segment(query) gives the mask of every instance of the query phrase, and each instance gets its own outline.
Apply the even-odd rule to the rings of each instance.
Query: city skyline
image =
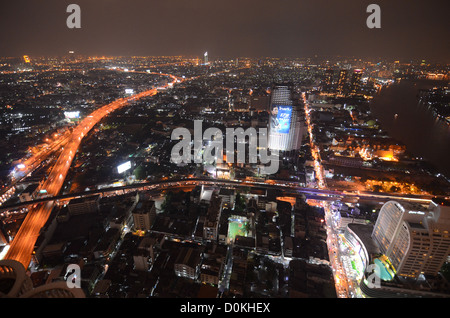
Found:
[[[381,128],[392,121],[402,130],[410,130],[408,114],[415,116],[427,127],[418,131],[448,131],[448,67],[423,62],[403,63],[397,61],[337,60],[333,62],[291,59],[210,59],[173,57],[84,57],[76,54],[58,58],[24,56],[1,59],[1,145],[6,151],[1,155],[0,263],[5,273],[29,271],[33,282],[33,289],[26,279],[20,291],[2,283],[2,293],[15,297],[56,294],[71,297],[69,276],[86,297],[136,298],[199,298],[206,293],[210,298],[259,297],[271,296],[285,298],[309,297],[330,298],[392,297],[391,284],[405,297],[448,297],[447,279],[449,263],[445,262],[448,246],[442,247],[425,262],[434,266],[431,277],[424,277],[418,265],[412,267],[419,275],[404,278],[393,254],[373,246],[377,244],[372,228],[391,200],[419,203],[418,213],[433,200],[445,206],[440,213],[444,220],[448,219],[450,184],[443,167],[434,159],[430,162],[409,150],[414,144],[404,144]],[[255,138],[240,138],[259,132],[258,140],[267,135],[268,127],[269,135],[287,137],[287,148],[276,139],[274,148],[266,142],[254,144]],[[284,146],[274,160],[276,169],[267,173],[263,153]],[[188,160],[184,163],[174,160],[174,151],[179,154],[177,131],[180,127],[184,130],[181,151]],[[390,104],[397,104],[390,92],[394,89],[395,98],[413,97],[393,114]],[[449,134],[442,134],[441,147],[431,145],[434,155],[441,157]],[[373,266],[382,269],[381,281],[372,277]],[[420,149],[429,149],[430,139],[415,143]],[[227,152],[220,161],[220,147],[225,139]],[[442,229],[442,241],[448,243],[448,227]],[[390,116],[384,119],[371,113],[376,109]],[[388,100],[378,106],[371,101],[384,96]],[[238,162],[232,161],[233,149],[237,150]],[[74,278],[69,269],[75,270],[81,281]],[[229,136],[219,133],[224,129],[234,133]],[[194,149],[190,148],[192,130],[194,134]],[[409,90],[396,92],[396,88],[405,86]],[[9,280],[6,273],[0,280]]]
[[[287,308],[276,299],[349,298],[450,298],[450,61],[448,0],[415,1],[383,0],[340,1],[308,0],[183,1],[55,0],[1,2],[0,7],[0,269],[0,298],[175,298],[168,311],[183,312],[281,312]]]
[[[285,1],[282,5],[271,1],[229,1],[225,4],[215,4],[202,0],[188,2],[180,1],[150,3],[146,1],[121,2],[117,1],[76,1],[81,9],[81,29],[69,29],[66,25],[68,1],[53,1],[35,2],[24,0],[11,3],[2,3],[0,13],[0,56],[45,55],[63,55],[70,51],[85,55],[140,56],[167,55],[200,55],[207,50],[211,58],[215,56],[228,57],[238,56],[255,57],[268,56],[277,57],[344,56],[402,59],[425,59],[436,62],[448,62],[450,47],[445,39],[450,25],[445,13],[449,10],[447,1],[433,0],[425,5],[418,1],[411,1],[406,5],[399,1],[378,1],[381,11],[381,29],[369,29],[365,22],[369,15],[366,11],[370,1],[341,1],[337,3],[310,1]]]

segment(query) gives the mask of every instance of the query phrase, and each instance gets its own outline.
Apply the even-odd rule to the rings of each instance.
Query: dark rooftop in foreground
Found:
[[[431,200],[435,203],[439,205],[448,206],[450,206],[450,199],[447,199],[434,197],[434,198]]]

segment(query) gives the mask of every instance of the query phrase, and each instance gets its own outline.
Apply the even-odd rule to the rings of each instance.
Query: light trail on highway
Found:
[[[329,201],[322,201],[321,205],[324,209],[327,234],[327,244],[329,253],[329,257],[333,272],[335,281],[335,285],[337,296],[340,298],[348,298],[350,294],[348,280],[342,261],[342,257],[340,253],[339,245],[340,245],[338,233],[333,225],[332,218],[332,214]],[[309,104],[306,98],[306,95],[303,91],[302,95],[304,106],[306,123],[309,134],[311,152],[314,159],[314,167],[318,183],[318,188],[326,191],[327,187],[323,172],[323,168],[321,164],[320,152],[318,148],[314,143],[313,128],[311,121]]]
[[[31,208],[10,246],[5,258],[20,261],[27,269],[30,264],[35,243],[40,233],[41,228],[45,225],[57,201],[51,198],[58,196],[79,146],[83,139],[100,120],[116,110],[142,98],[156,95],[159,88],[153,88],[132,96],[119,99],[94,111],[80,122],[72,131],[60,154],[49,175],[40,185],[38,191],[42,190],[50,199],[43,202],[35,203],[33,208]],[[318,178],[318,189],[302,188],[287,182],[267,180],[271,183],[258,182],[250,183],[243,181],[229,181],[229,184],[247,186],[247,185],[278,187],[284,191],[291,190],[298,193],[307,192],[322,196],[327,224],[328,244],[331,260],[335,274],[337,292],[340,297],[346,297],[348,293],[347,279],[343,270],[339,256],[332,257],[334,252],[339,253],[339,247],[338,236],[332,226],[330,208],[326,198],[330,196],[344,196],[344,192],[328,190],[326,184],[320,160],[320,153],[314,145],[314,139],[312,135],[312,126],[309,115],[308,105],[304,93],[305,111],[310,137],[311,147],[315,161],[316,174]],[[169,74],[147,73],[170,77],[173,81],[166,84],[163,88],[171,86],[178,82],[187,81],[198,78],[184,79]],[[201,182],[212,184],[222,184],[221,181],[203,180],[196,181],[184,180],[180,183],[194,182],[191,184],[197,184]],[[385,195],[369,194],[358,194],[352,194],[356,197],[364,196],[385,198]],[[146,187],[141,184],[136,187]],[[417,198],[418,201],[424,198]]]
[[[71,137],[71,133],[69,129],[62,133],[63,134],[55,133],[54,140],[46,139],[45,143],[38,146],[42,148],[35,153],[21,159],[17,165],[13,169],[11,173],[11,179],[8,185],[4,187],[0,190],[0,195],[15,190],[14,186],[24,179],[34,171],[53,154],[57,152],[68,143]],[[183,80],[170,74],[163,74],[162,72],[158,72],[127,70],[123,68],[114,68],[113,70],[118,72],[143,74],[160,75],[168,76],[180,81]],[[59,73],[82,72],[82,69],[72,68],[66,69],[53,69],[43,70],[35,71],[37,70],[20,71],[24,73],[44,73],[55,72]],[[189,63],[188,61],[179,61],[179,62],[159,64],[152,65],[150,68],[157,68],[174,65],[183,65]],[[112,70],[108,68],[95,68],[91,70]],[[0,72],[0,74],[8,74],[8,72]],[[0,205],[4,202],[0,201]],[[10,73],[17,73],[15,71]]]
[[[100,120],[109,114],[122,107],[127,106],[131,103],[145,97],[154,96],[158,92],[157,88],[152,88],[129,97],[121,98],[94,111],[79,123],[70,135],[70,139],[63,149],[51,171],[47,179],[39,185],[38,192],[42,191],[51,196],[57,196],[59,193],[81,141]],[[41,228],[45,225],[55,205],[54,201],[48,201],[35,206],[29,211],[12,242],[4,259],[12,259],[18,261],[28,268],[30,264],[35,243],[40,233]],[[168,87],[184,80],[170,74],[154,73],[148,73],[172,78],[172,82],[166,84],[164,88]]]
[[[53,197],[59,194],[76,152],[82,140],[89,132],[100,120],[116,110],[142,98],[156,95],[159,89],[165,89],[173,86],[174,84],[192,80],[201,76],[186,79],[160,72],[152,72],[126,71],[132,73],[144,73],[161,76],[170,77],[173,81],[159,87],[155,87],[137,94],[127,97],[121,98],[94,111],[88,116],[83,119],[74,129],[52,169],[48,177],[39,186],[37,191],[45,193],[48,197]],[[41,228],[45,225],[55,205],[55,201],[51,200],[36,205],[31,208],[28,213],[15,236],[4,258],[11,259],[21,262],[25,268],[29,268],[35,243],[39,236]],[[209,74],[210,77],[224,72]]]
[[[294,195],[303,194],[307,198],[325,201],[337,201],[346,197],[351,196],[356,200],[360,200],[385,201],[394,200],[415,202],[428,205],[431,201],[431,197],[427,195],[401,196],[397,195],[393,196],[387,193],[381,193],[375,194],[371,193],[349,194],[345,191],[329,190],[301,187],[290,181],[273,180],[269,179],[263,182],[246,180],[232,179],[225,180],[223,179],[201,178],[182,177],[173,179],[139,182],[124,186],[114,186],[93,190],[85,191],[78,193],[69,193],[56,196],[39,198],[6,206],[0,206],[0,212],[8,211],[12,211],[32,205],[53,200],[65,200],[90,196],[96,194],[118,193],[126,191],[144,191],[148,189],[171,187],[182,187],[188,185],[200,185],[202,184],[211,186],[244,187],[271,188],[283,191],[288,195]]]

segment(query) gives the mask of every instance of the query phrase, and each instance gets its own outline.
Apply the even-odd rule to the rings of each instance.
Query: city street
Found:
[[[337,294],[339,298],[346,298],[361,297],[359,290],[358,284],[356,283],[358,276],[350,265],[352,260],[351,255],[351,247],[343,242],[343,235],[339,233],[333,219],[331,205],[330,201],[322,201],[321,205],[324,209],[325,213],[325,220],[327,227],[327,242],[330,261],[332,266],[335,279],[335,285]],[[314,143],[314,137],[312,133],[313,129],[310,116],[310,110],[308,102],[304,93],[303,92],[303,97],[307,127],[309,132],[311,149],[314,160],[314,166],[319,189],[323,190],[327,190],[326,181],[324,177],[323,168],[320,161],[320,153],[317,146]]]

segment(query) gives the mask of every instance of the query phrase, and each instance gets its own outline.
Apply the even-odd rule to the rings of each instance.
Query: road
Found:
[[[236,188],[240,187],[244,188],[251,187],[282,190],[288,196],[290,195],[295,196],[302,193],[308,199],[312,199],[322,201],[339,201],[349,197],[357,201],[366,201],[383,203],[392,200],[419,202],[423,204],[429,204],[432,197],[427,195],[394,195],[387,193],[372,193],[368,192],[354,193],[349,193],[345,191],[339,191],[310,188],[301,187],[291,181],[271,180],[262,181],[240,180],[235,179],[231,180],[206,178],[190,178],[182,177],[174,179],[139,182],[123,186],[116,186],[95,190],[85,191],[78,193],[72,193],[40,198],[5,206],[0,206],[0,212],[12,211],[35,204],[49,201],[64,200],[69,200],[73,198],[78,198],[85,197],[97,194],[106,195],[113,195],[127,192],[138,191],[143,191],[155,189],[163,189],[169,187],[175,188],[192,187],[203,184],[209,186],[223,186]]]
[[[14,193],[14,186],[21,181],[36,169],[54,153],[55,153],[67,144],[71,138],[72,134],[68,129],[64,133],[60,134],[56,133],[51,137],[46,139],[44,143],[40,145],[41,149],[27,158],[28,157],[23,158],[21,162],[14,167],[11,175],[11,179],[8,185],[4,187],[0,190],[0,195],[7,193]],[[174,76],[157,72],[141,71],[128,70],[120,68],[114,70],[120,72],[134,73],[158,75],[164,75],[174,78]],[[70,68],[72,69],[45,70],[35,71],[25,71],[30,73],[57,72],[80,72],[84,70],[78,69]],[[186,60],[174,63],[157,64],[151,67],[156,68],[172,65],[187,64]],[[8,196],[2,200],[0,199],[0,205],[10,197]],[[110,70],[106,68],[96,68],[92,70]],[[8,72],[0,72],[0,74],[8,74]],[[15,71],[10,73],[16,73]]]
[[[112,112],[144,97],[152,96],[157,94],[157,88],[152,89],[124,98],[119,99],[94,111],[79,123],[70,135],[70,139],[65,146],[52,169],[47,179],[39,185],[38,191],[45,191],[51,197],[58,195],[63,184],[77,150],[82,140],[99,121]],[[45,224],[49,217],[54,206],[54,201],[48,201],[38,205],[30,210],[11,244],[7,253],[4,259],[13,259],[21,262],[27,269],[30,263],[35,242],[39,236],[40,230]],[[163,76],[171,77],[173,81],[165,85],[165,88],[183,80],[169,74],[154,73]]]
[[[54,139],[51,140],[47,139],[45,144],[43,144],[40,150],[28,158],[23,160],[18,166],[16,166],[13,172],[12,185],[15,183],[20,182],[21,179],[31,173],[43,163],[50,155],[66,145],[69,140],[71,135],[70,130],[66,130],[63,134],[54,133]]]
[[[32,173],[51,157],[52,154],[57,154],[60,149],[66,145],[70,138],[70,131],[68,130],[61,134],[55,133],[54,138],[47,138],[46,143],[42,144],[40,149],[27,158],[23,158],[21,162],[15,166],[10,175],[10,180],[9,184],[0,191],[0,195],[2,195],[0,202],[0,207],[15,191],[15,185],[19,183],[28,176]]]
[[[332,224],[332,213],[329,201],[322,201],[321,205],[323,206],[325,214],[325,219],[327,231],[327,244],[330,261],[334,275],[336,292],[339,298],[348,298],[350,294],[349,290],[348,279],[342,262],[343,258],[341,254],[339,237],[336,229]],[[327,188],[326,181],[324,175],[324,170],[321,164],[320,151],[318,146],[314,144],[313,125],[311,121],[309,104],[304,93],[302,95],[304,104],[305,116],[310,139],[310,146],[312,155],[314,159],[314,167],[319,189],[326,190]]]
[[[61,153],[53,167],[48,177],[39,185],[38,192],[44,192],[48,197],[53,197],[59,194],[76,152],[82,140],[96,124],[110,113],[133,102],[145,97],[152,96],[158,93],[158,90],[172,87],[175,83],[192,80],[200,76],[187,79],[180,78],[173,75],[160,72],[144,72],[150,74],[169,77],[173,80],[162,86],[155,88],[127,97],[119,99],[96,110],[81,121],[71,133]],[[45,225],[55,205],[55,201],[51,200],[33,206],[25,218],[11,244],[4,258],[20,261],[27,269],[31,261],[33,249],[36,241],[39,236],[41,228]],[[44,160],[45,156],[43,152],[39,158],[34,160],[35,164],[39,164],[39,159]],[[224,72],[218,72],[208,75],[211,76]]]
[[[40,231],[47,221],[50,215],[63,184],[77,150],[82,140],[97,123],[110,113],[135,101],[148,96],[153,96],[158,92],[157,88],[153,88],[130,97],[119,99],[98,109],[82,120],[71,133],[64,145],[63,149],[46,180],[41,183],[39,190],[45,190],[51,199],[40,203],[31,208],[10,246],[5,258],[20,261],[27,269],[30,263],[35,242],[39,236]],[[296,183],[271,180],[264,182],[259,182],[236,180],[171,180],[164,182],[157,182],[152,185],[139,184],[134,187],[160,189],[163,184],[168,187],[185,186],[203,184],[217,185],[248,186],[277,188],[294,193],[302,193],[319,198],[323,203],[327,225],[328,244],[330,259],[335,276],[336,290],[339,297],[348,297],[352,292],[352,286],[349,282],[343,263],[346,257],[340,249],[342,243],[336,228],[332,224],[332,213],[329,200],[337,200],[341,197],[348,196],[384,199],[399,199],[429,201],[429,198],[420,196],[416,197],[405,197],[373,193],[349,193],[328,190],[325,180],[320,160],[320,153],[314,142],[312,126],[309,115],[309,108],[304,94],[305,111],[316,174],[318,181],[318,189],[297,187]],[[163,76],[171,77],[173,81],[165,85],[165,88],[184,80],[168,74],[154,73]],[[128,187],[122,190],[133,189],[133,187]],[[107,192],[105,188],[99,192]],[[113,189],[110,191],[119,191],[119,189]]]

